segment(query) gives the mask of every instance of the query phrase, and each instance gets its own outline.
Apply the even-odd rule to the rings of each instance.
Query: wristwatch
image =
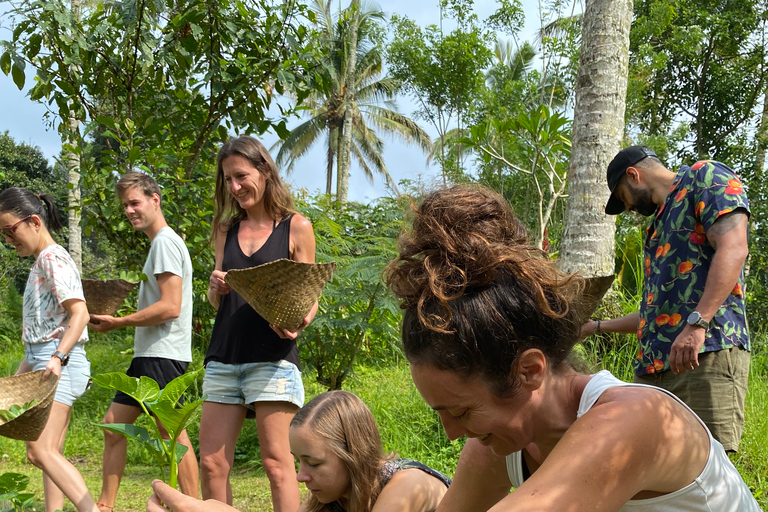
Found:
[[[68,364],[70,356],[58,350],[57,350],[52,354],[51,358],[55,357],[60,359],[62,368]]]
[[[693,311],[687,318],[687,324],[693,326],[697,326],[705,329],[705,330],[709,328],[709,323],[702,318],[701,314],[697,311]]]

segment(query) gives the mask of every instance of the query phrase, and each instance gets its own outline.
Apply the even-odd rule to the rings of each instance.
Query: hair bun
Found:
[[[423,322],[428,328],[448,333],[451,319],[449,302],[459,297],[471,288],[488,286],[496,280],[502,272],[527,283],[534,291],[544,311],[558,316],[564,314],[561,300],[551,301],[541,284],[571,280],[555,269],[542,250],[529,246],[527,232],[503,197],[488,188],[474,185],[457,185],[428,194],[415,210],[411,229],[400,237],[400,256],[391,262],[386,272],[387,282],[392,290],[402,301],[402,308],[416,307]],[[444,306],[445,315],[424,314],[425,305],[434,300],[439,301]],[[567,300],[564,309],[568,309]]]

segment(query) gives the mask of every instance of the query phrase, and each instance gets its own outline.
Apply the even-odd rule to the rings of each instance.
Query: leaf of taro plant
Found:
[[[181,460],[188,450],[187,446],[177,443],[176,442],[175,454],[176,464],[179,464]],[[153,445],[152,449],[155,450],[162,451],[163,449],[158,439],[152,439],[151,444]],[[168,450],[170,450],[170,440],[162,440]]]
[[[156,415],[168,432],[171,438],[176,439],[181,432],[185,429],[196,409],[205,401],[205,396],[202,399],[194,402],[187,403],[182,406],[177,408],[173,402],[162,401],[151,404],[152,413]]]
[[[93,376],[92,379],[98,385],[105,388],[120,391],[130,396],[140,402],[150,402],[156,399],[159,393],[159,386],[153,379],[146,377],[136,378],[128,376],[120,372],[111,372]]]
[[[151,445],[151,441],[152,439],[148,431],[145,427],[138,426],[131,424],[119,424],[116,423],[112,424],[98,424],[102,429],[121,434],[127,437],[137,440],[154,449]]]
[[[174,379],[166,385],[164,389],[160,391],[159,395],[156,400],[158,402],[167,402],[175,405],[183,395],[187,388],[194,382],[204,369],[202,368],[197,371],[186,373]]]

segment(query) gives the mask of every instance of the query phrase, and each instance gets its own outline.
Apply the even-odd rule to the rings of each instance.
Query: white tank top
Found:
[[[714,439],[704,423],[699,419],[709,435],[710,447],[708,460],[700,475],[690,484],[676,491],[654,498],[628,501],[618,512],[761,512],[759,506],[738,472],[729,459],[720,443]],[[691,409],[671,393],[663,389],[641,384],[628,384],[614,377],[606,369],[593,376],[585,387],[580,402],[577,414],[577,418],[586,413],[596,402],[606,389],[617,386],[637,386],[646,387],[667,393],[689,410]],[[507,472],[513,487],[518,487],[523,484],[522,452],[518,451],[506,456]]]

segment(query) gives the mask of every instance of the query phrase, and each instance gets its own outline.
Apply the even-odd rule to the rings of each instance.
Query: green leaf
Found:
[[[153,379],[143,376],[139,379],[128,376],[120,372],[113,372],[109,373],[101,374],[92,377],[93,381],[98,385],[105,388],[120,391],[130,396],[140,402],[150,402],[156,399],[159,393],[159,386]]]
[[[6,51],[0,57],[0,69],[6,76],[10,73],[11,69],[11,58],[10,53]]]
[[[134,439],[150,447],[152,439],[147,429],[143,427],[131,424],[122,424],[114,423],[112,424],[98,424],[98,426],[106,430],[123,435],[128,438]]]
[[[26,488],[30,480],[28,476],[17,473],[7,472],[0,475],[0,493],[4,494],[13,491],[21,491]]]
[[[165,388],[161,390],[155,402],[150,403],[150,407],[159,402],[165,402],[175,406],[184,393],[191,384],[194,383],[198,376],[204,372],[203,367],[193,372],[189,372],[175,378],[167,384]]]
[[[181,432],[185,429],[195,411],[205,400],[204,398],[194,402],[187,403],[183,406],[179,408],[169,402],[165,401],[157,402],[151,405],[152,411],[157,417],[166,429],[172,438],[176,439]]]
[[[20,91],[23,90],[25,82],[25,74],[23,70],[15,64],[13,64],[11,70],[12,77],[15,84]]]

